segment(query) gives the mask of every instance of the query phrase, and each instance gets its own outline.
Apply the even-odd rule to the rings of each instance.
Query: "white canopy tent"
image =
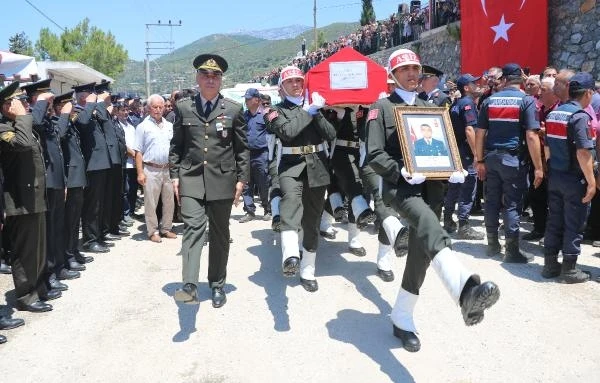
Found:
[[[0,74],[4,75],[6,81],[22,80],[31,80],[32,76],[38,74],[38,70],[35,58],[29,56],[17,54],[7,51],[0,51]]]

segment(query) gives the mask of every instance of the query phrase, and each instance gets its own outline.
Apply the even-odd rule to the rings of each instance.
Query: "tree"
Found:
[[[324,32],[322,30],[318,32],[317,41],[317,47],[325,47],[326,45],[326,41]]]
[[[373,7],[372,0],[362,0],[362,8],[360,22],[361,26],[367,25],[368,24],[375,20],[376,20],[375,12]]]
[[[110,32],[106,33],[95,26],[90,27],[87,17],[73,29],[64,31],[59,37],[47,28],[40,29],[40,38],[35,45],[35,52],[39,59],[45,60],[49,59],[59,61],[77,61],[87,65],[111,77],[115,77],[122,73],[129,55],[122,45],[117,43],[114,35]]]
[[[9,51],[13,53],[22,55],[33,56],[34,53],[32,44],[28,37],[24,32],[20,32],[9,38]]]

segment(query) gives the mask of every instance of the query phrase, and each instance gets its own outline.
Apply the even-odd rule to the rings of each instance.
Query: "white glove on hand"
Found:
[[[413,173],[412,175],[409,173],[407,171],[404,167],[402,167],[401,172],[401,174],[406,181],[407,182],[412,185],[415,185],[423,183],[426,179],[425,175],[421,173]]]
[[[320,95],[317,92],[313,92],[311,96],[312,98],[312,102],[309,106],[307,112],[312,115],[316,115],[319,110],[325,106],[326,100]]]
[[[468,172],[467,171],[463,169],[462,171],[457,171],[452,173],[448,180],[449,183],[463,183],[465,182],[465,178],[468,174]]]

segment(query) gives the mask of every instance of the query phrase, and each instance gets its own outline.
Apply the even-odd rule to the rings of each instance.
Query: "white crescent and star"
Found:
[[[486,0],[481,0],[481,3],[484,14],[487,16]],[[520,6],[519,10],[521,10],[524,6],[527,0],[522,0],[521,6]]]

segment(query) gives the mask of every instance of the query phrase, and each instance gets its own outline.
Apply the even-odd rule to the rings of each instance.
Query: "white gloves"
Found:
[[[465,179],[465,178],[468,174],[468,172],[467,171],[463,169],[462,171],[457,171],[452,173],[448,180],[449,183],[464,183]]]
[[[389,95],[385,92],[381,92],[378,97],[378,99],[383,99],[388,97]]]
[[[321,95],[316,92],[313,92],[311,98],[312,98],[312,102],[308,107],[307,112],[311,115],[316,115],[319,110],[325,106],[326,101]]]
[[[409,173],[407,171],[404,167],[402,167],[401,172],[401,174],[406,181],[407,182],[412,185],[415,185],[423,183],[426,179],[425,175],[421,173],[413,173],[412,175]],[[464,177],[463,180],[464,182]]]

